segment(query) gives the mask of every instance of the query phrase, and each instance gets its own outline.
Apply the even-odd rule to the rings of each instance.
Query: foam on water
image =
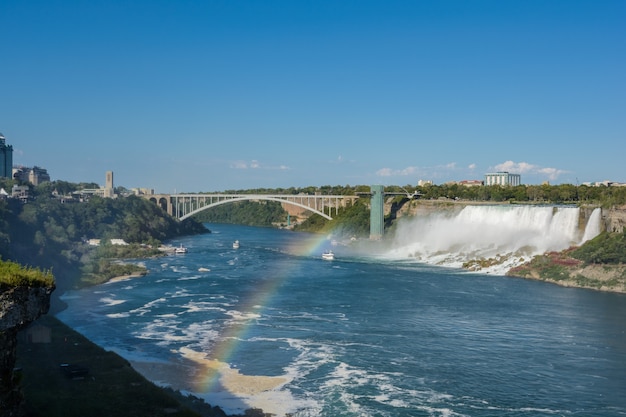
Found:
[[[127,301],[125,300],[114,299],[110,297],[104,297],[98,300],[108,306],[113,306],[121,304]]]

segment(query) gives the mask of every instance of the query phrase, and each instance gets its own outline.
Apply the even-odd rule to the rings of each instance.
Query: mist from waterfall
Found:
[[[600,209],[595,209],[584,229],[579,228],[580,209],[576,207],[478,205],[465,207],[461,210],[453,212],[441,211],[400,219],[389,250],[386,256],[396,259],[413,259],[420,262],[452,267],[462,267],[464,263],[472,260],[491,259],[493,264],[480,272],[503,274],[512,267],[529,260],[536,255],[551,251],[560,251],[572,246],[576,246],[600,233]]]

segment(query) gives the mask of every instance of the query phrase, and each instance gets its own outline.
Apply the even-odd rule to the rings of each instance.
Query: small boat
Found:
[[[334,260],[334,253],[330,250],[326,250],[322,255],[322,259],[327,260]]]
[[[240,246],[240,244],[238,240],[235,240],[233,243],[233,249],[238,249]]]
[[[188,251],[188,249],[181,244],[179,247],[175,248],[174,252],[177,254],[181,254],[189,252]]]

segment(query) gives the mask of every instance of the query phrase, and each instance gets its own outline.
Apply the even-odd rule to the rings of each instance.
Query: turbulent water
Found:
[[[398,257],[398,248],[409,247],[412,256],[425,241],[424,232],[411,243],[407,228],[397,237],[392,250],[382,244],[365,256],[360,242],[337,243],[311,235],[280,230],[227,225],[207,225],[214,233],[177,240],[189,248],[189,253],[144,261],[151,273],[144,277],[111,283],[66,294],[64,298],[69,305],[58,317],[97,343],[129,359],[138,370],[157,383],[190,392],[231,413],[241,413],[245,408],[258,407],[277,415],[312,416],[622,416],[626,414],[626,295],[560,287],[540,282],[475,273],[419,263],[414,256]],[[516,228],[543,248],[538,232]],[[334,261],[321,260],[321,252],[331,247],[337,256]],[[539,221],[548,229],[553,222],[539,216],[528,224]],[[443,236],[432,247],[446,252]],[[461,240],[462,228],[456,227],[451,239]],[[546,240],[568,240],[546,233]],[[238,250],[231,246],[236,238],[242,243]],[[571,232],[581,240],[585,231]],[[574,220],[558,219],[566,225]]]

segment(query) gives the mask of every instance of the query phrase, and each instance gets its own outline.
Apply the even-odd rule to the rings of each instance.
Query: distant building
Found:
[[[0,177],[12,178],[13,152],[13,147],[10,145],[6,145],[5,137],[0,133]]]
[[[433,185],[433,181],[431,180],[419,180],[417,185],[421,187],[422,186],[431,186]]]
[[[621,183],[608,180],[603,180],[605,181],[591,182],[586,182],[582,183],[582,185],[596,187],[602,186],[609,187],[621,187],[626,186],[626,183]]]
[[[119,245],[123,246],[130,245],[122,239],[116,238],[114,238],[109,240],[110,245]],[[98,246],[102,243],[102,239],[90,239],[88,240],[87,241],[88,245],[93,246]]]
[[[14,185],[12,188],[11,198],[19,199],[24,202],[28,201],[29,195],[29,187],[27,186]]]
[[[461,180],[463,181],[459,181],[458,184],[463,186],[470,187],[477,186],[481,186],[485,183],[483,181],[479,180]]]
[[[153,195],[155,194],[154,189],[146,188],[133,188],[131,190],[134,195]]]
[[[20,166],[12,168],[12,178],[18,180],[25,182],[28,182],[36,186],[44,182],[50,182],[50,177],[46,169],[35,166],[31,168]]]
[[[82,189],[75,193],[80,200],[88,199],[91,195],[99,196],[106,198],[116,198],[117,196],[114,191],[113,176],[113,171],[107,171],[105,181],[105,187],[94,189]]]
[[[485,186],[493,185],[512,186],[516,186],[521,184],[521,176],[518,174],[511,174],[508,172],[498,172],[494,173],[489,173],[485,174],[485,178],[484,182]]]

